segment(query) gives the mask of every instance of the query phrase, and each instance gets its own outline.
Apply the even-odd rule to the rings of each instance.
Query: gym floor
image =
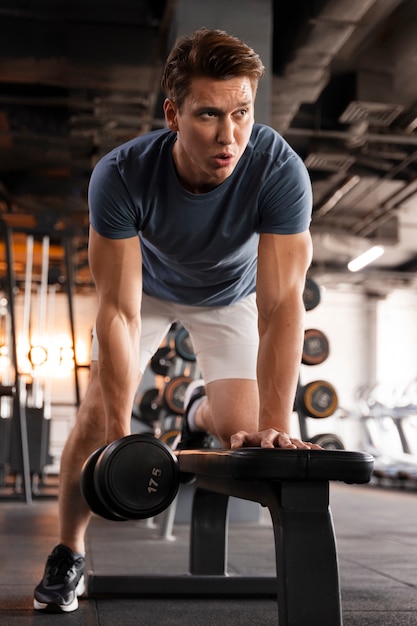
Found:
[[[226,625],[230,626],[277,625],[277,602],[267,599],[172,599],[82,598],[77,612],[70,614],[49,614],[34,612],[32,608],[33,588],[41,577],[46,557],[56,542],[57,522],[57,499],[38,497],[29,505],[22,502],[0,501],[0,623],[9,626],[80,624],[84,626],[170,626]],[[338,548],[344,626],[409,626],[417,624],[417,494],[415,489],[395,489],[375,484],[355,486],[332,482],[330,499]],[[172,536],[161,538],[161,532],[147,521],[111,522],[95,517],[89,528],[87,569],[99,574],[141,575],[162,574],[183,574],[187,573],[189,524],[181,520],[173,525]],[[235,522],[231,516],[229,528],[229,574],[273,575],[275,571],[272,529],[268,511],[264,511],[253,520]]]

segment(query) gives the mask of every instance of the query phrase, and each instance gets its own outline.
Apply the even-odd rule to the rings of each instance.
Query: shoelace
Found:
[[[59,580],[57,579],[67,578],[74,566],[74,562],[70,556],[59,556],[59,558],[55,555],[48,558],[48,567],[47,578],[50,584],[53,584]]]

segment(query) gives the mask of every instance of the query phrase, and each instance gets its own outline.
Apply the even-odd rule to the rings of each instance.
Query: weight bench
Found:
[[[367,453],[338,450],[297,450],[245,448],[237,450],[185,450],[176,452],[181,473],[196,475],[192,514],[189,561],[189,574],[174,576],[99,576],[91,574],[88,581],[89,596],[172,597],[262,597],[277,598],[279,626],[342,626],[342,617],[337,554],[333,524],[329,504],[329,481],[334,480],[349,483],[368,483],[373,469],[373,457]],[[277,576],[249,576],[227,575],[227,519],[229,495],[256,502],[269,508],[273,525]]]

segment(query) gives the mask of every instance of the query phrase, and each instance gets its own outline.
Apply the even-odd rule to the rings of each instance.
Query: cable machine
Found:
[[[49,437],[51,410],[51,379],[43,375],[41,365],[48,355],[45,348],[48,329],[53,320],[56,288],[59,281],[66,294],[74,364],[74,378],[75,406],[80,405],[79,367],[75,351],[76,339],[73,304],[74,283],[72,242],[74,234],[72,228],[55,229],[56,216],[42,215],[35,226],[22,226],[22,222],[31,222],[33,218],[23,219],[21,215],[4,214],[0,220],[0,229],[5,251],[6,277],[3,287],[4,293],[0,310],[0,344],[9,361],[8,372],[1,372],[0,389],[0,498],[22,499],[30,505],[34,496],[48,495],[39,491],[39,476],[42,472],[42,465],[53,461],[49,456]],[[24,234],[26,250],[25,275],[23,283],[23,317],[21,325],[21,332],[29,347],[27,356],[31,366],[30,382],[23,374],[19,364],[17,340],[16,297],[22,284],[17,285],[14,252],[14,234]],[[50,266],[50,237],[60,240],[63,249],[64,277],[59,267]],[[34,281],[33,270],[34,244],[41,241],[41,275],[39,281]],[[36,318],[39,346],[32,345],[33,327],[32,315],[33,311],[32,296],[33,287],[37,290],[37,313]]]

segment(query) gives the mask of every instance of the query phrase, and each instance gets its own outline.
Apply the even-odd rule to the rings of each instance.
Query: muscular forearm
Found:
[[[133,401],[140,379],[139,364],[140,318],[128,322],[119,315],[112,315],[107,312],[99,311],[96,324],[99,346],[99,375],[106,416],[106,437],[109,442],[130,433],[130,424]]]
[[[303,341],[304,323],[304,307],[297,301],[291,306],[287,305],[277,308],[267,318],[259,317],[259,334],[260,340],[257,369],[260,403],[259,431],[270,428],[289,433],[291,416],[293,409],[294,399],[298,380]]]
[[[140,318],[142,286],[142,262],[139,240],[135,237],[124,239],[108,239],[99,235],[91,226],[89,241],[89,259],[90,267],[97,289],[99,305],[96,321],[96,328],[99,345],[99,379],[104,405],[107,441],[111,441],[130,433],[131,414],[134,397],[139,381]]]

